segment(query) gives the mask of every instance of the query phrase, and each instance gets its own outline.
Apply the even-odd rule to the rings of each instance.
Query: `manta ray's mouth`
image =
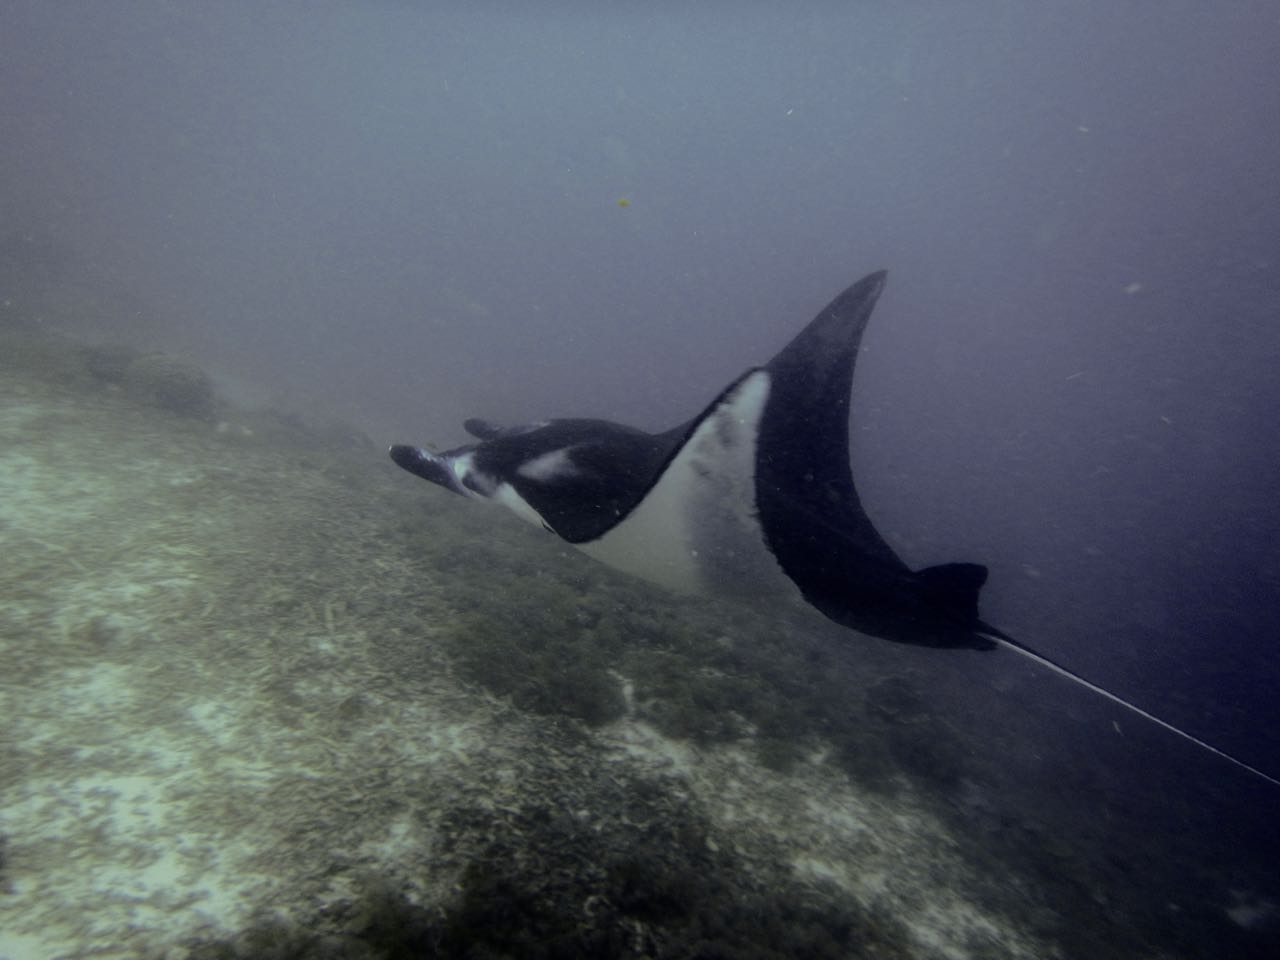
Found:
[[[389,450],[390,457],[398,466],[415,475],[457,493],[471,496],[471,492],[463,488],[457,477],[449,459],[432,453],[424,448],[407,445],[392,445]]]

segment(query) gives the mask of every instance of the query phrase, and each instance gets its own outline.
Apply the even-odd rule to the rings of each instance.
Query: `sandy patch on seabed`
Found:
[[[378,548],[378,532],[395,508],[366,502],[370,490],[395,489],[372,465],[358,495],[343,477],[259,442],[132,406],[123,396],[88,397],[7,373],[0,382],[0,661],[0,713],[5,719],[0,755],[0,827],[6,838],[0,900],[0,958],[181,956],[191,938],[230,934],[265,912],[302,921],[349,899],[367,877],[392,886],[420,904],[441,904],[450,896],[464,863],[465,845],[444,850],[439,832],[450,809],[498,810],[519,802],[529,782],[545,789],[563,744],[545,723],[460,686],[432,647],[433,623],[395,617],[397,597],[429,608],[440,586]],[[859,797],[839,772],[815,761],[786,776],[767,773],[735,749],[693,751],[629,719],[586,737],[600,764],[623,764],[681,784],[712,818],[712,844],[730,845],[749,865],[756,856],[788,859],[800,880],[834,884],[903,924],[922,957],[1049,957],[1054,953],[965,897],[966,874],[939,825],[920,812]]]

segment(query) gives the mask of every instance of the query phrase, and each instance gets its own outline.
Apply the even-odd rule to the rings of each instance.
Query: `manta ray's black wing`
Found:
[[[501,478],[536,512],[542,523],[569,543],[579,544],[597,539],[618,524],[646,496],[684,439],[679,429],[656,435],[624,425],[593,419],[557,419],[522,429],[497,430],[473,452],[475,476]]]
[[[811,552],[815,542],[894,568],[908,569],[878,533],[863,508],[853,481],[849,450],[849,424],[852,381],[863,334],[886,281],[886,271],[870,274],[841,293],[765,366],[770,376],[770,401],[761,425],[757,464],[757,494],[761,511],[783,519],[768,525],[772,547],[786,566],[785,556]]]
[[[976,623],[977,594],[986,571],[976,565],[950,565],[925,578],[913,573],[879,534],[863,507],[855,487],[849,455],[849,417],[854,370],[863,334],[886,279],[884,271],[871,274],[842,292],[764,368],[770,378],[769,403],[761,423],[756,464],[756,491],[760,522],[770,550],[807,601],[835,621],[861,631],[902,641],[947,645],[968,643],[967,618]],[[960,612],[957,637],[938,635],[939,614],[948,614],[947,603]],[[925,580],[936,581],[932,593],[924,587]]]
[[[854,486],[848,453],[848,414],[853,373],[862,335],[886,279],[883,272],[868,276],[843,292],[765,367],[772,379],[769,406],[762,421],[757,458],[757,492],[763,529],[774,554],[811,603],[837,621],[876,633],[876,609],[886,609],[880,600],[898,595],[889,618],[898,622],[882,635],[904,640],[912,604],[902,602],[902,585],[916,582],[929,606],[945,610],[949,602],[962,604],[971,631],[1025,657],[1278,787],[1279,779],[1092,682],[1051,657],[977,619],[977,594],[986,578],[986,568],[977,564],[947,564],[911,573],[874,528],[861,505]]]
[[[577,419],[553,420],[525,433],[505,431],[476,450],[476,466],[486,472],[506,477],[516,491],[535,509],[547,526],[565,540],[576,545],[598,541],[630,517],[659,484],[670,478],[669,468],[706,421],[723,413],[743,382],[758,370],[750,370],[722,390],[696,417],[656,435],[632,427],[599,420]]]
[[[504,428],[487,420],[479,418],[468,418],[463,422],[464,429],[474,437],[482,441],[494,439],[500,436],[505,432]]]

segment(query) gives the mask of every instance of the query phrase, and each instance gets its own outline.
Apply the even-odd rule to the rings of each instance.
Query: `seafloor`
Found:
[[[1081,754],[1039,759],[1017,728],[1030,704],[976,676],[981,695],[967,701],[944,683],[982,655],[905,650],[799,618],[674,598],[612,573],[500,512],[464,502],[397,471],[359,432],[226,405],[198,370],[177,360],[84,343],[15,322],[0,326],[0,831],[0,958],[590,958],[979,958],[1263,956],[1275,928],[1266,868],[1231,861],[1208,827],[1222,814],[1159,784],[1113,783]]]

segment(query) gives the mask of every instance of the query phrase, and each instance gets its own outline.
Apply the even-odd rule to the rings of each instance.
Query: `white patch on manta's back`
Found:
[[[481,496],[466,484],[466,480],[473,474],[473,453],[468,453],[448,460],[448,464],[458,482],[456,490],[464,495],[473,497]]]
[[[460,482],[463,481],[472,468],[473,453],[467,453],[462,455],[455,457],[450,460],[450,466],[453,471]]]
[[[556,479],[575,475],[579,472],[572,462],[569,456],[572,446],[555,450],[533,458],[520,465],[516,470],[517,474],[528,479],[540,482],[546,482]]]
[[[674,591],[739,596],[773,596],[799,600],[799,593],[767,547],[756,515],[755,468],[758,430],[770,392],[770,375],[762,369],[747,375],[697,427],[647,496],[624,520],[597,540],[579,546],[593,558]]]

